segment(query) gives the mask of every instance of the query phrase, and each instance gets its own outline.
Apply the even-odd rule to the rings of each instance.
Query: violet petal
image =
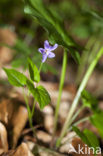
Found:
[[[42,62],[44,63],[45,62],[47,58],[47,54],[46,53],[42,55]]]
[[[49,58],[54,58],[55,56],[56,55],[52,52],[49,52],[48,57]]]
[[[45,51],[45,49],[41,48],[39,48],[38,51],[43,54]]]
[[[50,46],[48,41],[46,40],[44,43],[44,47],[45,49],[49,49]]]
[[[58,46],[58,44],[53,45],[55,46],[51,46],[48,48],[52,51],[54,51]]]

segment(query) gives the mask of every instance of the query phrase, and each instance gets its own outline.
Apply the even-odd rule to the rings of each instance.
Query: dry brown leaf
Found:
[[[44,118],[44,126],[46,130],[50,133],[53,133],[54,122],[54,118],[53,115],[45,115]]]
[[[52,139],[52,136],[47,133],[43,131],[37,131],[37,133],[36,134],[38,139],[45,143],[50,143]]]
[[[13,148],[15,148],[17,144],[17,142],[25,125],[28,119],[28,113],[26,107],[22,106],[19,106],[18,111],[14,112],[13,117],[11,123],[13,126],[13,132],[12,130],[13,134],[13,140],[12,145],[13,143]]]
[[[16,41],[16,37],[15,33],[8,29],[0,29],[0,43],[5,43],[11,46],[14,45],[15,41]],[[13,56],[13,51],[10,49],[6,47],[0,47],[0,64],[1,64],[7,63],[12,60]]]
[[[0,121],[0,154],[4,153],[2,152],[7,152],[8,150],[8,145],[7,136],[7,132],[5,127]]]
[[[0,103],[0,120],[6,124],[9,128],[10,131],[12,131],[11,137],[11,141],[10,139],[11,143],[9,143],[13,145],[10,145],[14,148],[16,145],[18,140],[25,125],[28,119],[28,113],[26,107],[22,105],[22,103],[16,99],[10,99],[6,98],[8,99],[2,99]]]
[[[0,102],[0,120],[6,124],[7,126],[8,124],[8,123],[10,120],[13,114],[13,107],[16,105],[13,105],[12,101],[10,99],[6,98],[4,100],[3,98]]]
[[[10,156],[34,156],[30,151],[28,148],[27,144],[26,143],[22,143],[17,149],[13,155]]]
[[[69,151],[70,145],[73,139],[76,135],[76,133],[74,132],[69,132],[62,140],[61,145],[59,151],[62,153],[68,153]]]

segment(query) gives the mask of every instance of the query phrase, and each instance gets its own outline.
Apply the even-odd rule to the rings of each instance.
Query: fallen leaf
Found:
[[[18,140],[25,125],[28,119],[28,113],[26,107],[22,106],[19,106],[18,110],[17,111],[13,113],[13,117],[11,121],[11,123],[13,126],[13,131],[12,129],[13,135],[13,139],[12,144],[14,149],[16,147],[17,143]]]
[[[4,122],[7,126],[13,114],[13,106],[14,108],[12,101],[8,98],[3,98],[0,102],[0,119],[3,123]]]
[[[0,122],[0,154],[4,153],[2,152],[7,152],[8,150],[8,144],[7,135],[7,131],[4,125]]]
[[[16,40],[16,34],[9,29],[4,29],[0,28],[0,43],[4,43],[10,45],[10,46],[14,45],[14,44]],[[13,51],[9,48],[3,46],[1,47],[0,48],[0,63],[1,65],[7,63],[11,61],[13,57],[14,51]]]
[[[28,148],[27,144],[26,143],[22,143],[16,150],[14,154],[10,156],[34,156],[30,151]]]
[[[53,132],[54,123],[54,119],[53,115],[45,115],[44,118],[44,126],[47,131],[52,134]]]
[[[6,124],[9,130],[9,131],[13,132],[8,135],[10,135],[9,138],[10,136],[10,141],[9,143],[11,147],[15,148],[17,144],[19,138],[23,129],[24,128],[26,123],[28,119],[28,114],[27,109],[24,105],[23,107],[23,103],[16,99],[12,99],[7,98],[3,99],[2,99],[0,103],[0,120]]]
[[[37,138],[43,142],[46,143],[50,143],[52,139],[52,136],[47,133],[43,131],[37,131]]]

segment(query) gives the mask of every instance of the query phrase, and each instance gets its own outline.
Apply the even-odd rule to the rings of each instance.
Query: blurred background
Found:
[[[0,120],[6,125],[8,137],[7,145],[3,144],[5,149],[6,146],[6,153],[13,144],[13,149],[19,145],[24,141],[23,143],[29,140],[30,141],[35,143],[35,139],[32,134],[31,130],[28,131],[29,126],[28,121],[28,114],[25,105],[24,99],[21,88],[13,87],[8,83],[7,77],[3,70],[3,67],[9,68],[13,67],[20,71],[29,75],[26,69],[28,68],[27,58],[30,57],[39,68],[41,61],[42,57],[37,48],[44,47],[44,41],[48,39],[48,35],[46,31],[40,25],[36,19],[34,20],[31,16],[24,13],[24,4],[23,0],[0,0]],[[45,4],[57,18],[64,23],[65,28],[69,35],[71,35],[75,42],[83,48],[83,50],[79,51],[81,57],[80,64],[77,64],[71,56],[70,52],[68,52],[68,62],[65,80],[65,84],[63,90],[60,106],[58,123],[59,123],[58,135],[60,132],[60,128],[62,128],[70,107],[75,96],[78,88],[85,73],[88,67],[95,57],[99,50],[103,45],[103,0],[42,0]],[[38,138],[46,143],[49,143],[47,147],[49,147],[51,139],[48,139],[48,134],[52,134],[53,130],[54,120],[54,112],[56,105],[57,97],[58,99],[59,82],[61,75],[61,70],[63,55],[63,49],[60,45],[55,51],[56,57],[52,59],[47,59],[42,68],[41,75],[41,79],[40,83],[47,89],[50,94],[51,98],[51,104],[49,105],[42,111],[39,110],[38,104],[37,103],[35,114],[33,118],[34,126],[40,127],[36,129],[40,132],[37,133]],[[91,93],[98,99],[98,104],[102,111],[103,109],[103,57],[101,57],[91,77],[90,78],[86,89]],[[89,123],[91,122],[87,122],[80,125],[81,130],[87,128],[94,132],[99,138],[97,129]],[[89,109],[85,109],[79,116],[79,119],[91,113]],[[100,138],[101,146],[103,150],[103,142]],[[30,107],[33,102],[32,97],[30,100]],[[2,130],[0,128],[0,136],[4,137],[1,133]],[[0,146],[2,144],[0,139]],[[102,125],[102,121],[99,123]],[[79,109],[79,107],[75,110]],[[71,138],[71,132],[70,135]]]
[[[44,2],[48,7],[58,18],[64,22],[65,28],[67,31],[80,46],[86,47],[87,50],[81,51],[79,52],[81,56],[81,65],[77,65],[74,61],[68,52],[68,64],[66,78],[66,83],[79,84],[86,70],[98,51],[102,45],[103,23],[103,0],[85,0],[87,1],[81,0],[44,0]],[[9,65],[15,68],[22,68],[25,70],[27,67],[27,57],[31,57],[36,65],[39,66],[42,54],[38,53],[38,48],[43,46],[45,40],[48,39],[48,35],[42,27],[38,23],[38,22],[28,15],[24,13],[24,4],[22,0],[14,0],[16,1],[8,0],[0,0],[0,63],[1,69],[5,65]],[[60,73],[63,53],[62,47],[59,47],[56,51],[56,58],[48,61],[44,65],[42,69],[42,80],[47,81],[58,82],[60,77]],[[99,72],[100,86],[99,91],[101,90],[102,76],[103,63],[102,62],[102,57],[98,65],[96,73],[94,73],[94,78],[92,75],[92,79],[90,82],[91,90],[99,86],[96,80]],[[1,73],[1,78],[3,78],[2,71]]]

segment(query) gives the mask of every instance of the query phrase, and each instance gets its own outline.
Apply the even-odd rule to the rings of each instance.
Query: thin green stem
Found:
[[[84,106],[81,106],[79,109],[74,115],[71,120],[70,124],[70,126],[79,114],[84,108]],[[68,131],[70,131],[69,129]]]
[[[57,123],[59,111],[61,98],[63,87],[65,78],[67,63],[67,49],[64,50],[64,55],[63,59],[62,68],[61,76],[59,89],[59,93],[58,97],[57,102],[55,113],[54,122],[54,129],[53,136],[54,136],[56,131],[57,125]]]
[[[28,99],[26,95],[25,94],[24,87],[23,90],[23,94],[25,102],[27,107],[28,114],[29,120],[31,117],[31,111],[29,105]]]
[[[88,120],[89,120],[89,117],[85,117],[81,119],[74,123],[68,130],[69,131],[71,131],[73,126],[77,126],[79,124]]]
[[[34,100],[33,106],[32,109],[31,116],[32,118],[34,114],[36,101]]]
[[[40,74],[41,70],[43,63],[41,63],[39,68],[39,72]]]
[[[90,65],[83,79],[79,88],[72,104],[69,112],[67,116],[67,118],[65,122],[62,130],[61,133],[60,137],[57,142],[57,147],[59,147],[62,139],[66,133],[66,132],[70,125],[73,114],[75,111],[81,96],[81,93],[84,89],[88,81],[88,80],[90,77],[95,67],[98,62],[98,61],[103,54],[103,48],[101,48],[97,54],[94,60],[93,61]]]
[[[26,95],[25,94],[24,89],[23,87],[23,92],[24,98],[27,108],[29,121],[30,126],[32,129],[35,137],[36,135],[35,134],[35,130],[33,126],[32,121],[31,110],[29,106],[29,101]]]
[[[89,120],[89,117],[84,117],[86,118],[81,119],[75,123],[69,128],[68,132],[71,131],[73,126],[77,126],[77,125],[86,121]],[[77,135],[75,133],[75,135],[65,141],[63,144],[65,144],[71,139]]]
[[[97,40],[94,45],[90,54],[88,58],[87,64],[89,65],[91,62],[95,57],[100,47],[100,41]]]
[[[84,108],[83,104],[79,109],[74,115],[71,120],[71,123],[73,123],[73,122],[77,117],[79,114]]]
[[[34,99],[34,101],[31,114],[31,119],[33,117],[35,109],[36,101]],[[39,69],[39,73],[40,73],[43,63],[41,63]],[[37,82],[37,84],[38,84],[38,83]]]

